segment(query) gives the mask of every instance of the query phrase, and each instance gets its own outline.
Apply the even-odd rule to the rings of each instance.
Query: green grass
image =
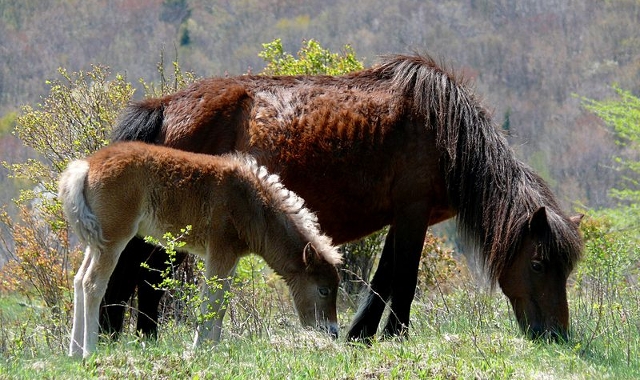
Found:
[[[60,323],[58,329],[46,310],[38,307],[20,307],[8,297],[1,302],[2,356],[0,378],[18,379],[111,378],[168,379],[261,379],[284,378],[298,379],[435,378],[589,379],[612,378],[640,378],[637,292],[634,298],[610,298],[615,302],[605,304],[601,321],[584,313],[594,311],[590,307],[598,295],[580,296],[572,295],[572,319],[574,323],[574,335],[568,344],[551,344],[529,341],[520,334],[505,298],[498,292],[490,294],[469,285],[443,296],[423,297],[414,303],[412,328],[408,340],[375,341],[370,347],[331,340],[320,334],[300,329],[288,310],[270,317],[270,321],[256,321],[263,324],[262,333],[249,335],[241,325],[239,315],[226,319],[225,339],[219,346],[190,350],[194,330],[186,324],[164,324],[158,342],[143,341],[127,333],[118,342],[100,343],[98,354],[86,361],[69,359],[65,354],[70,323]],[[340,320],[347,324],[353,312],[347,310]]]
[[[640,379],[640,263],[637,258],[638,242],[622,235],[606,233],[593,221],[583,228],[586,242],[585,257],[569,280],[571,334],[569,342],[559,344],[526,340],[520,332],[508,302],[499,290],[491,293],[455,276],[433,289],[420,289],[412,309],[412,323],[408,339],[375,340],[371,346],[332,340],[322,334],[301,329],[282,281],[265,272],[262,264],[252,261],[239,269],[220,345],[191,350],[196,314],[188,308],[177,314],[183,319],[179,322],[171,319],[162,322],[158,342],[141,340],[133,333],[131,324],[119,341],[101,341],[96,355],[84,361],[68,358],[66,354],[71,324],[68,312],[55,312],[17,293],[0,296],[0,379],[252,379],[458,379]],[[338,305],[344,334],[353,315],[355,302],[345,296]],[[177,301],[197,297],[190,289],[186,292],[175,292]],[[185,307],[174,301],[172,307]]]

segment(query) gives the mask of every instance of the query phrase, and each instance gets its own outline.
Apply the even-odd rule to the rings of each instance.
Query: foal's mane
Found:
[[[440,161],[445,174],[449,199],[458,214],[457,223],[462,235],[480,248],[480,255],[493,284],[516,254],[519,245],[529,229],[529,217],[540,207],[545,207],[551,233],[541,237],[543,254],[559,254],[558,260],[568,272],[572,269],[581,254],[581,240],[576,226],[563,214],[550,190],[543,180],[528,167],[517,159],[504,138],[493,125],[488,111],[483,107],[468,87],[451,73],[441,68],[430,56],[388,56],[373,71],[383,78],[391,81],[393,88],[411,99],[415,110],[425,119],[426,127],[436,131],[436,143],[441,155]]]
[[[261,191],[261,194],[267,197],[270,204],[291,223],[297,232],[316,249],[328,263],[335,265],[341,263],[342,257],[336,247],[332,245],[331,239],[321,232],[317,217],[312,211],[305,207],[304,200],[294,192],[286,188],[282,183],[278,175],[269,173],[265,167],[258,165],[254,157],[245,154],[235,153],[236,154],[227,155],[241,164],[241,168],[246,169],[246,174],[250,177],[254,178]]]

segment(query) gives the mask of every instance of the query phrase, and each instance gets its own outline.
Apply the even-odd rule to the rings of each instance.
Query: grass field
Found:
[[[613,234],[597,222],[587,221],[582,224],[586,244],[584,258],[569,279],[568,288],[571,322],[570,340],[562,343],[526,340],[519,330],[508,301],[498,289],[492,292],[476,284],[463,266],[451,271],[451,259],[441,252],[424,262],[420,275],[432,280],[422,282],[413,305],[409,338],[375,341],[369,346],[331,339],[321,333],[304,330],[300,327],[283,283],[266,269],[265,263],[253,257],[243,261],[239,267],[223,332],[223,341],[217,346],[206,345],[195,351],[191,349],[197,317],[197,286],[179,285],[167,303],[157,342],[137,338],[131,323],[118,341],[102,340],[95,355],[84,361],[72,359],[66,355],[71,325],[69,301],[61,301],[54,307],[47,308],[36,293],[28,298],[25,291],[16,291],[0,296],[0,379],[252,379],[459,379],[640,379],[640,301],[638,243],[627,234]],[[339,309],[343,337],[358,302],[344,293],[340,298]],[[70,300],[69,290],[63,290],[63,299]]]
[[[367,379],[461,378],[562,379],[640,378],[639,292],[608,288],[580,287],[574,282],[570,295],[573,334],[569,342],[561,344],[529,341],[520,334],[505,297],[498,290],[492,294],[467,283],[444,294],[433,291],[420,297],[414,304],[410,337],[406,340],[376,341],[370,346],[347,343],[343,340],[333,341],[318,333],[301,330],[286,301],[274,311],[242,316],[237,304],[229,312],[223,341],[219,346],[190,350],[194,330],[186,323],[175,324],[171,321],[163,325],[158,342],[145,341],[128,332],[118,342],[100,343],[98,354],[84,362],[67,358],[66,353],[70,324],[29,300],[18,296],[4,296],[0,302],[0,342],[1,346],[0,379],[69,379],[100,378],[175,379]],[[343,306],[342,323],[346,325],[354,312]]]

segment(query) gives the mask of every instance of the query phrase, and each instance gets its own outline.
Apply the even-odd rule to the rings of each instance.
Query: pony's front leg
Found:
[[[401,215],[397,224],[395,240],[395,263],[393,273],[393,281],[390,312],[387,323],[383,331],[384,337],[405,336],[409,326],[411,305],[415,296],[420,258],[428,226],[429,211],[422,208],[415,206]]]
[[[83,354],[84,344],[84,331],[85,327],[84,312],[84,298],[83,279],[91,260],[91,254],[90,249],[88,246],[85,251],[85,255],[83,261],[74,278],[74,295],[73,318],[73,322],[68,355],[71,356],[78,357]]]
[[[395,227],[392,225],[385,239],[385,243],[377,269],[371,282],[367,289],[359,308],[347,335],[349,340],[362,340],[367,341],[376,334],[377,329],[386,305],[389,299],[393,280],[394,256],[394,245]]]
[[[220,341],[223,321],[226,311],[227,301],[227,296],[235,270],[237,263],[237,258],[234,262],[227,264],[220,262],[215,263],[209,256],[205,262],[206,272],[206,280],[203,284],[202,289],[202,293],[201,316],[204,320],[199,325],[197,329],[194,343],[194,347],[199,347],[205,340],[210,340],[217,344]],[[215,287],[213,291],[208,283]]]

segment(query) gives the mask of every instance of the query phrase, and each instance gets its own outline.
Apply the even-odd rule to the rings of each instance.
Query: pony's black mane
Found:
[[[451,204],[458,213],[457,222],[461,234],[480,248],[480,255],[494,285],[505,266],[511,261],[528,229],[529,218],[539,207],[546,207],[550,233],[543,237],[543,255],[557,255],[566,271],[570,271],[580,257],[582,243],[576,226],[562,212],[546,183],[526,165],[516,159],[506,140],[493,125],[489,114],[466,86],[452,74],[438,66],[432,58],[417,56],[388,56],[374,70],[381,76],[392,80],[395,89],[413,100],[413,105],[426,120],[427,127],[436,129],[437,145],[441,153],[441,164],[445,173],[448,194]]]

